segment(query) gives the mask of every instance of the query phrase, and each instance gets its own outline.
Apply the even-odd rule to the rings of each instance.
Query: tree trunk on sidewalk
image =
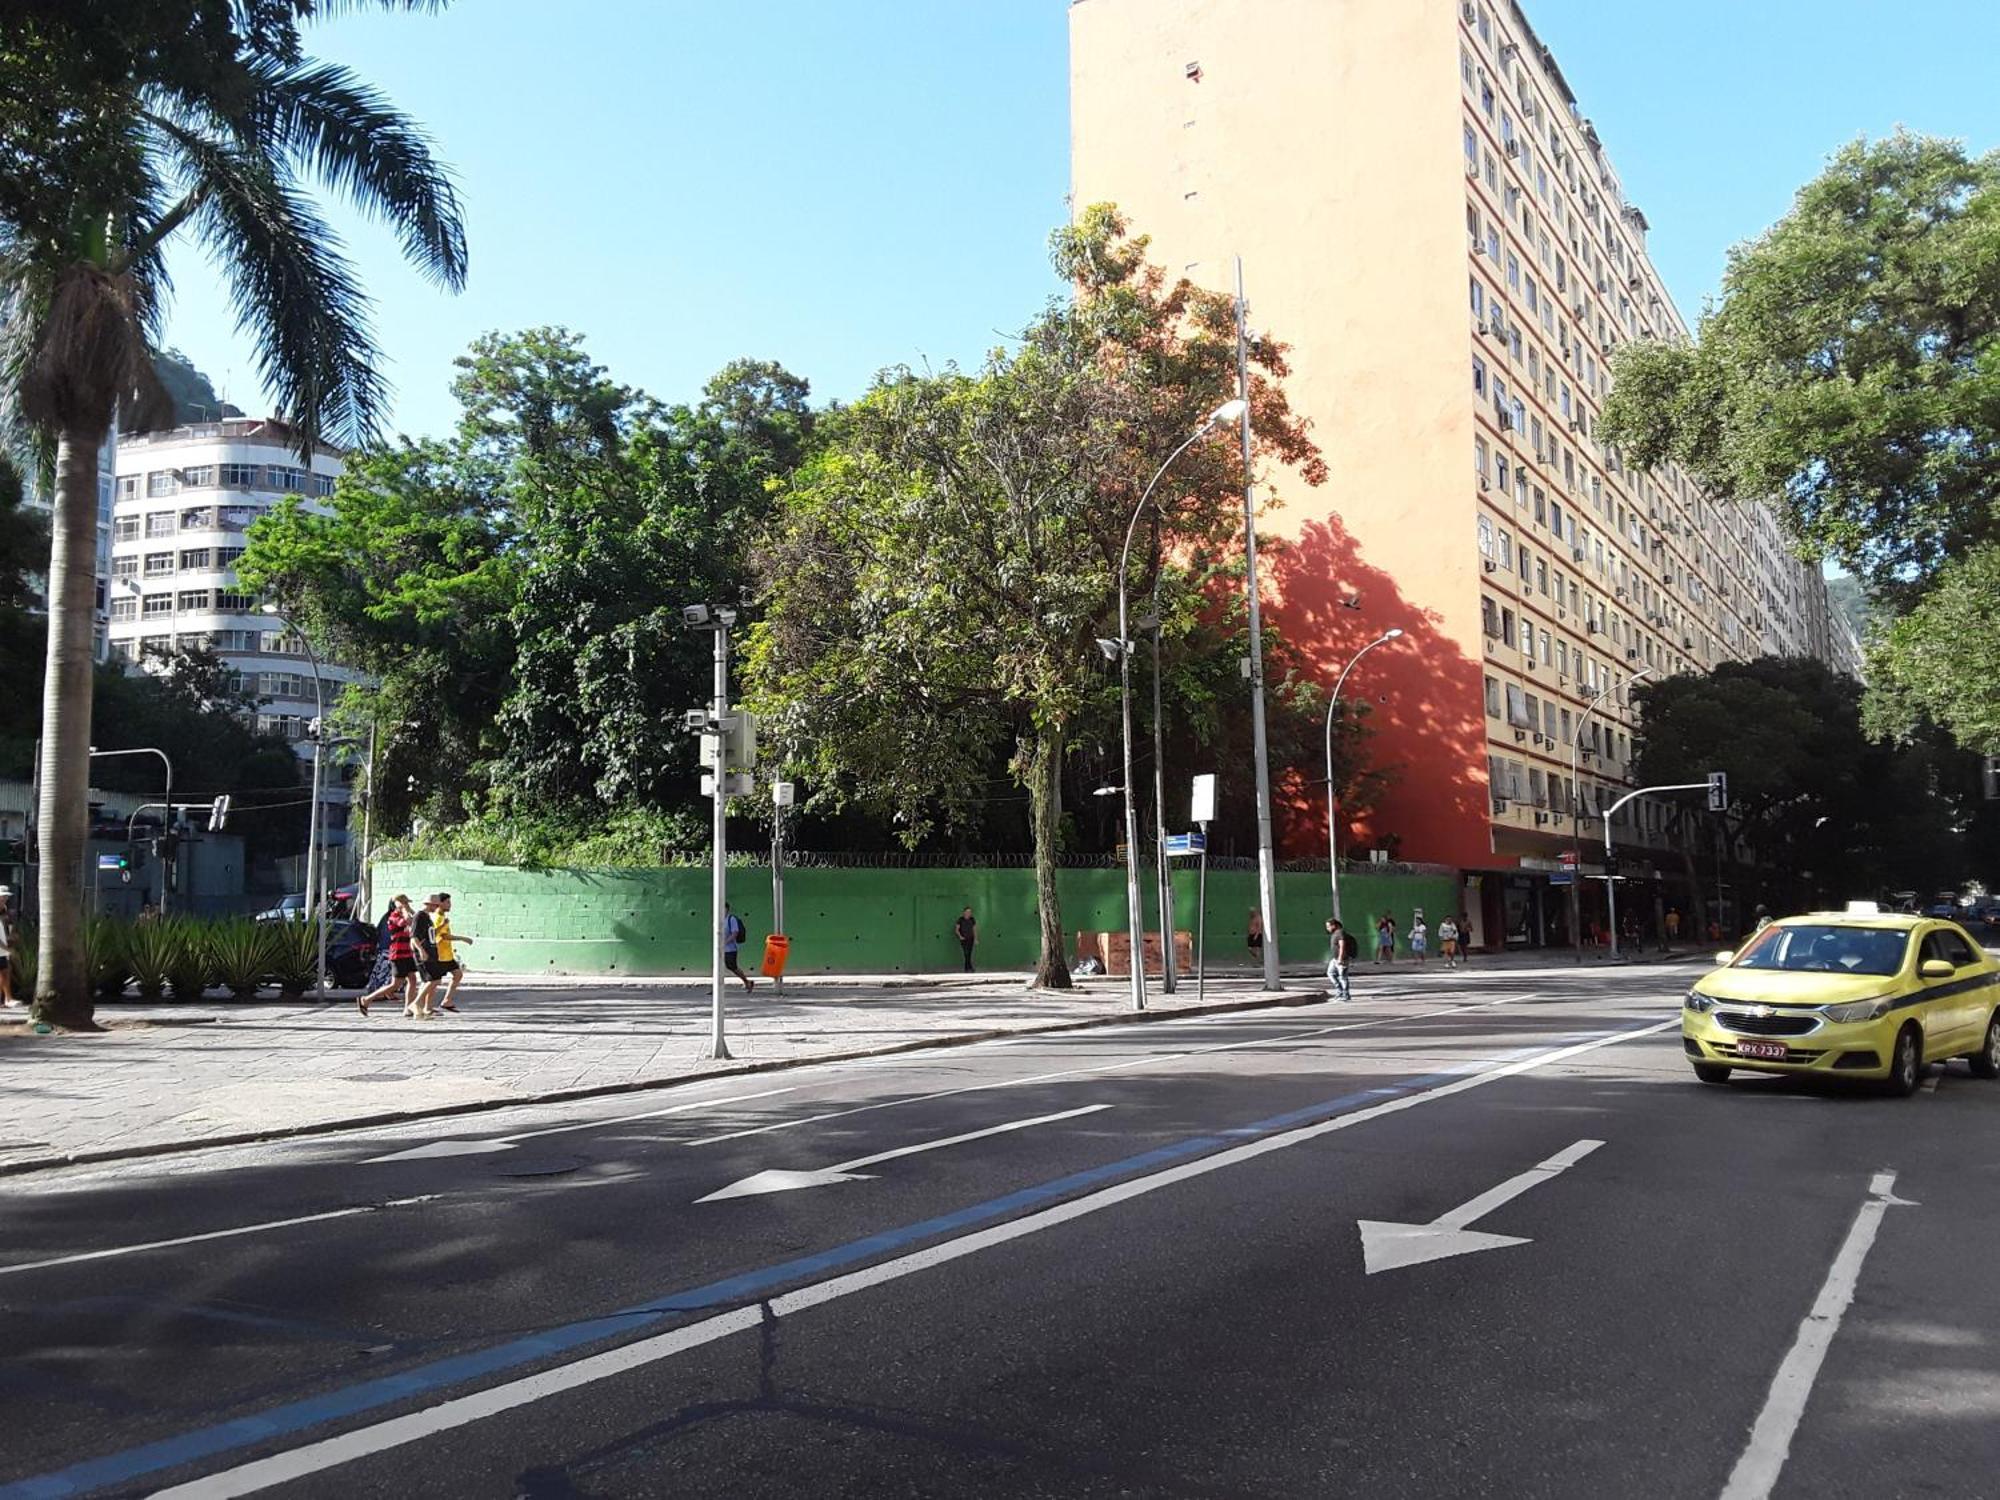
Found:
[[[1057,880],[1056,856],[1061,812],[1061,744],[1058,732],[1046,730],[1021,740],[1017,748],[1017,765],[1029,795],[1041,947],[1032,986],[1062,990],[1072,987],[1063,932]]]
[[[33,1013],[35,1019],[68,1027],[93,1028],[93,1006],[83,942],[85,876],[82,867],[87,851],[98,508],[99,451],[104,432],[65,429],[58,441],[54,522],[48,578],[48,628],[38,808],[38,967]]]

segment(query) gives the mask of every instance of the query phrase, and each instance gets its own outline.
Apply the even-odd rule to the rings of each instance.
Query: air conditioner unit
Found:
[[[1519,160],[1525,155],[1525,147],[1522,139],[1516,138],[1505,143],[1505,152],[1510,160]]]
[[[1635,291],[1640,290],[1644,284],[1642,276],[1635,272],[1628,277],[1628,289]]]
[[[1641,654],[1638,648],[1634,647],[1627,649],[1626,653],[1628,660],[1638,660]]]
[[[1479,489],[1483,492],[1490,491],[1491,487],[1491,482],[1487,475],[1481,474],[1478,478]]]
[[[1597,279],[1597,289],[1600,294],[1608,294],[1611,288],[1609,278],[1606,276],[1600,275]]]
[[[1509,809],[1509,804],[1507,799],[1503,797],[1495,797],[1493,801],[1493,810],[1496,815],[1505,815]]]
[[[1572,558],[1574,562],[1582,563],[1586,561],[1586,550],[1581,547],[1576,547],[1572,549]]]
[[[1582,418],[1573,416],[1569,419],[1568,426],[1571,433],[1584,433],[1586,429]]]
[[[1490,573],[1497,571],[1497,565],[1492,559],[1485,559],[1483,565],[1485,572]]]
[[[1694,649],[1695,643],[1692,637],[1687,636],[1683,636],[1681,642],[1681,649],[1690,651]]]
[[[1535,820],[1536,826],[1545,826],[1548,822],[1548,814],[1538,811],[1535,815]]]
[[[1526,732],[1516,727],[1514,731],[1514,737],[1517,743],[1525,742],[1526,738]]]
[[[1467,177],[1477,178],[1479,174],[1479,166],[1477,160],[1469,158],[1465,161],[1464,168]]]
[[[1617,347],[1616,341],[1607,339],[1600,346],[1601,355],[1607,359],[1613,356]]]
[[[1566,611],[1558,608],[1557,615],[1559,621],[1566,621],[1567,617]]]
[[[1478,17],[1477,7],[1473,0],[1463,0],[1462,8],[1462,15],[1465,22],[1469,25],[1476,24]]]

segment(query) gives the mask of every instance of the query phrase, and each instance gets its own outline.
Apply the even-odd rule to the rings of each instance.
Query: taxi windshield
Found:
[[[1729,966],[1736,969],[1888,976],[1900,972],[1910,934],[1903,929],[1811,924],[1785,924],[1768,926],[1745,946]]]

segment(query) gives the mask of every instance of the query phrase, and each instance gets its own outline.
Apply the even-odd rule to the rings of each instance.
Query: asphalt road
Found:
[[[0,1499],[70,1493],[359,1496],[1134,1495],[1990,1495],[2000,1461],[1999,1090],[1954,1065],[1911,1101],[1757,1081],[1714,1090],[1693,1083],[1680,1054],[1676,1008],[1691,971],[1656,969],[1524,983],[1504,975],[1437,975],[1424,994],[998,1042],[593,1101],[0,1184]]]

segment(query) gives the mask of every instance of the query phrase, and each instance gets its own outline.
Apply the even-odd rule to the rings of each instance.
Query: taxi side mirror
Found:
[[[1716,953],[1715,962],[1717,966],[1725,966],[1733,961],[1736,953],[1732,950],[1727,950]]]
[[[1919,976],[1924,979],[1950,979],[1956,972],[1955,966],[1945,960],[1933,958],[1924,960],[1919,966]]]

